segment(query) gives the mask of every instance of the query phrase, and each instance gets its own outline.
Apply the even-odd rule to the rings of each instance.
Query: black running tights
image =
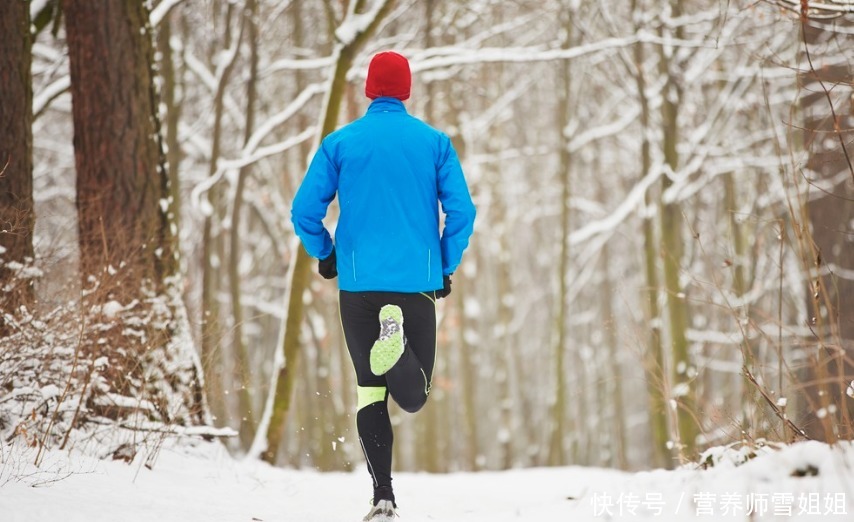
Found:
[[[360,440],[374,485],[376,499],[378,489],[391,493],[391,476],[393,433],[388,411],[388,396],[392,397],[403,410],[413,413],[423,408],[429,393],[436,354],[436,314],[434,293],[356,292],[340,291],[339,298],[340,315],[346,343],[354,366],[358,384],[357,427]],[[404,352],[400,359],[385,375],[376,376],[370,370],[370,351],[380,332],[379,315],[380,309],[387,304],[399,305],[403,313],[403,329],[406,342]]]

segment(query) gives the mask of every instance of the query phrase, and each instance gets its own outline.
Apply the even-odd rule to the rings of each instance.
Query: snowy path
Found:
[[[610,470],[577,467],[443,475],[398,474],[394,485],[400,502],[400,522],[464,522],[653,520],[657,521],[710,520],[746,520],[749,505],[765,512],[753,520],[814,520],[847,522],[854,519],[853,450],[843,452],[820,445],[807,444],[791,447],[736,468],[726,466],[707,471],[656,471],[631,474]],[[187,451],[163,451],[153,471],[135,465],[79,457],[71,464],[65,454],[51,454],[40,471],[24,463],[12,474],[12,460],[0,465],[0,521],[5,522],[172,522],[358,522],[368,509],[369,486],[365,472],[323,474],[307,471],[275,469],[260,463],[235,461],[217,447]],[[817,477],[791,477],[791,470],[811,464],[819,470]],[[774,516],[789,509],[791,516]]]

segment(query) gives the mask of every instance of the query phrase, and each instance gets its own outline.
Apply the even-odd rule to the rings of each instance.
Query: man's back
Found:
[[[341,210],[335,241],[340,289],[350,291],[366,290],[406,292],[428,291],[443,288],[442,275],[453,272],[467,243],[474,212],[456,154],[447,136],[408,114],[402,102],[393,98],[383,97],[375,100],[363,117],[329,135],[323,142],[303,183],[321,192],[320,201],[337,191]],[[294,202],[295,225],[299,233],[300,216],[316,214],[310,206],[319,199],[301,188]],[[441,198],[446,215],[446,239],[440,243],[438,202]],[[465,244],[453,241],[454,235],[464,239]],[[324,253],[308,251],[321,258]],[[459,228],[455,235],[453,228],[456,222]]]

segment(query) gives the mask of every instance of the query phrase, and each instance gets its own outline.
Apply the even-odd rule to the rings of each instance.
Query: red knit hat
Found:
[[[373,99],[384,96],[397,98],[402,101],[410,98],[411,80],[411,74],[408,60],[400,54],[390,51],[377,53],[372,59],[369,66],[365,87],[365,93],[367,97]]]

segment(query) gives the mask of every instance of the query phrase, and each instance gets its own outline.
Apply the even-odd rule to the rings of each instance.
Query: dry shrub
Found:
[[[165,293],[156,293],[149,284],[140,289],[122,284],[121,269],[109,268],[100,279],[90,278],[79,299],[64,301],[48,310],[29,310],[24,307],[2,313],[8,333],[0,339],[0,435],[5,443],[15,442],[42,449],[84,446],[94,443],[97,455],[132,460],[140,445],[155,442],[155,450],[165,435],[179,432],[176,427],[205,424],[198,365],[180,297],[169,283]]]

